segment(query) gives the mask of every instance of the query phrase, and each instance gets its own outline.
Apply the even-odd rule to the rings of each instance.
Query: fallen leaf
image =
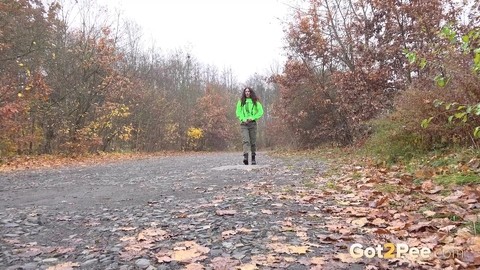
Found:
[[[422,186],[422,189],[424,192],[432,189],[434,185],[432,181],[430,180],[423,182],[421,188]]]
[[[185,270],[201,270],[205,269],[203,265],[196,263],[191,263],[185,266]]]
[[[233,260],[232,258],[228,257],[215,257],[215,258],[211,260],[211,265],[214,270],[234,269],[235,267],[236,266],[240,264],[241,263],[237,260]]]
[[[427,217],[432,217],[436,215],[436,212],[430,211],[431,210],[427,210],[422,213]]]
[[[437,229],[440,231],[445,232],[449,232],[456,228],[456,225],[450,225]]]
[[[321,257],[314,257],[310,258],[310,263],[316,265],[321,265],[325,264],[325,260]]]
[[[72,270],[72,269],[80,266],[80,264],[79,263],[65,262],[67,263],[62,263],[54,266],[48,267],[47,270]]]
[[[296,258],[292,257],[284,257],[284,261],[291,263],[296,261]]]
[[[309,247],[307,246],[296,246],[290,245],[292,246],[288,246],[289,253],[296,254],[306,254],[309,249]]]
[[[220,216],[229,215],[235,215],[237,213],[236,210],[218,210],[217,209],[216,214]]]
[[[369,206],[373,208],[377,208],[383,204],[388,200],[388,197],[386,196],[383,197],[377,200],[370,203]]]
[[[248,233],[252,232],[252,229],[248,229],[243,227],[236,230],[239,232],[244,233]]]
[[[172,261],[172,258],[168,256],[163,255],[161,256],[156,256],[157,262],[160,263],[168,263]]]
[[[287,245],[280,243],[271,243],[267,244],[268,247],[277,253],[289,253],[289,249]]]
[[[363,218],[352,220],[351,224],[357,227],[361,227],[365,226],[368,222],[367,218],[363,217],[365,218]]]
[[[187,262],[191,261],[196,258],[200,257],[202,254],[203,253],[199,253],[197,250],[191,249],[189,250],[178,250],[174,251],[172,256],[172,260],[182,262]]]
[[[334,256],[334,258],[338,259],[344,263],[354,263],[360,260],[355,258],[354,258],[349,254],[343,253],[339,253]]]
[[[237,267],[237,270],[256,270],[258,269],[256,265],[254,264],[242,264],[244,265],[239,265],[241,266]]]
[[[381,218],[377,218],[373,220],[372,223],[373,224],[377,226],[384,225],[386,222],[387,221]]]
[[[76,249],[73,247],[58,247],[55,252],[56,254],[61,255],[73,252]]]

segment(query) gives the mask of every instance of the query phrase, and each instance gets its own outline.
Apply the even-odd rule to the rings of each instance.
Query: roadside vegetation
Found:
[[[137,157],[157,153],[195,151],[227,151],[239,149],[238,126],[233,109],[242,85],[247,84],[253,87],[264,103],[265,115],[259,123],[259,146],[287,156],[309,155],[329,164],[329,169],[318,176],[309,174],[302,188],[286,190],[282,196],[295,199],[307,195],[332,201],[335,205],[329,210],[335,218],[327,227],[334,233],[349,233],[351,238],[368,236],[380,243],[387,240],[405,241],[418,246],[427,245],[433,249],[460,248],[464,256],[413,263],[452,269],[458,266],[473,269],[480,266],[480,216],[480,1],[433,0],[429,1],[309,0],[292,9],[291,17],[285,24],[285,52],[288,57],[281,70],[265,76],[256,75],[246,82],[238,83],[228,71],[222,72],[198,62],[195,57],[183,51],[162,55],[155,49],[143,50],[134,24],[125,20],[106,24],[84,17],[80,27],[71,27],[62,15],[65,9],[56,2],[47,5],[35,0],[5,0],[0,5],[0,163],[2,170],[67,163],[71,160],[91,160],[101,156]],[[351,261],[349,256],[338,256],[339,260]],[[72,4],[76,9],[84,10],[88,7]]]

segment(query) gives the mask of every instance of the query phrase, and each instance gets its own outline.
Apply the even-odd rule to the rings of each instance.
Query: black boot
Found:
[[[244,163],[246,165],[248,165],[248,153],[244,154],[243,164]]]
[[[256,162],[255,158],[256,154],[254,153],[252,153],[251,162],[252,165],[256,165]]]

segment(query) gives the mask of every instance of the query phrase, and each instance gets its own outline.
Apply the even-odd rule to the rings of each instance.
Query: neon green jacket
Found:
[[[240,99],[237,103],[236,110],[236,115],[238,119],[242,122],[244,122],[248,120],[248,119],[257,120],[263,115],[263,109],[262,104],[258,101],[257,100],[255,107],[251,98],[246,98],[244,106],[242,106],[241,101]]]

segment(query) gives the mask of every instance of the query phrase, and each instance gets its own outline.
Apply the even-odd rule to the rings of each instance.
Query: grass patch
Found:
[[[362,174],[359,172],[357,171],[352,174],[352,178],[355,180],[358,180],[362,178]]]
[[[413,158],[424,155],[426,152],[426,148],[422,137],[411,132],[405,129],[402,123],[397,121],[392,121],[388,119],[379,119],[371,122],[375,133],[367,140],[362,150],[366,155],[374,157],[380,162],[386,165],[396,164],[401,161],[407,161]]]
[[[464,174],[456,173],[458,174],[453,174],[438,176],[434,179],[437,183],[445,186],[456,185],[478,184],[480,184],[480,175],[479,175],[475,173]]]
[[[468,225],[467,225],[471,233],[476,236],[479,235],[480,235],[480,220],[478,220],[474,222],[469,222]]]
[[[325,183],[325,187],[330,189],[334,189],[334,190],[338,189],[338,187],[335,182],[334,182],[330,180],[329,181]]]
[[[404,191],[404,190],[400,185],[396,185],[387,183],[382,183],[384,184],[379,184],[375,186],[375,189],[383,193],[403,193]]]

